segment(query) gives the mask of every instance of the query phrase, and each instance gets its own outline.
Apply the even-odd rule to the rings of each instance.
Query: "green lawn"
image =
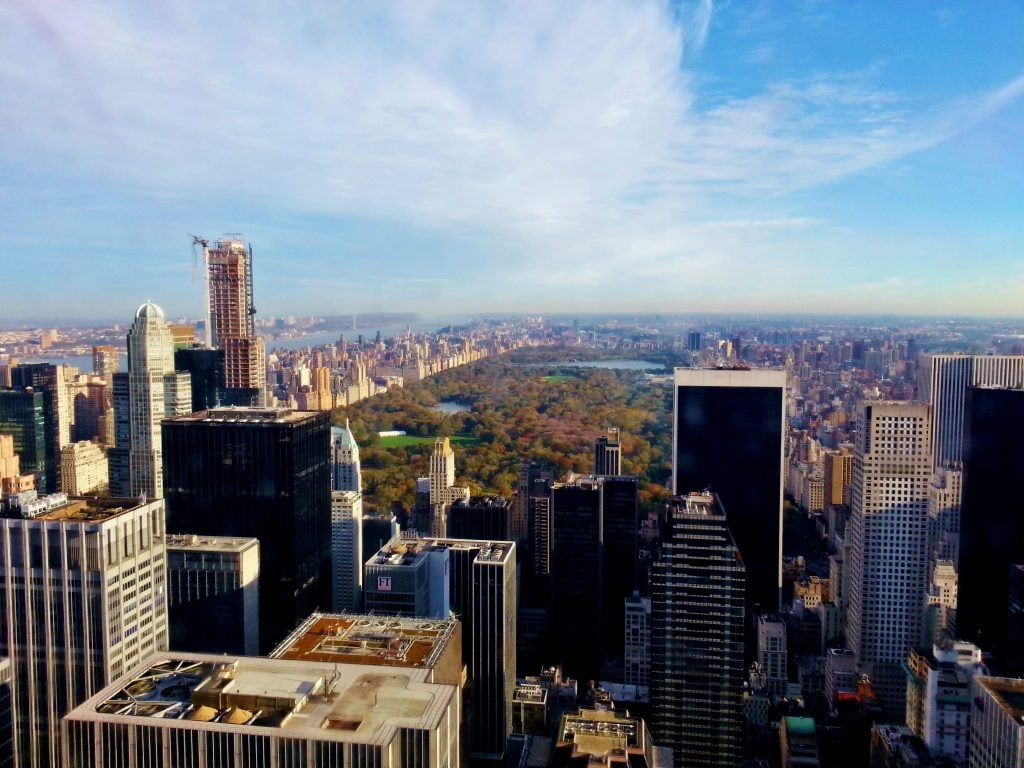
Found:
[[[381,447],[406,447],[420,445],[433,445],[436,439],[435,437],[424,437],[407,435],[405,436],[392,436],[379,438]],[[479,442],[479,438],[464,436],[450,436],[449,439],[453,445],[459,445],[474,444]]]
[[[564,374],[557,374],[543,377],[545,382],[552,383],[558,383],[568,381],[574,377]]]

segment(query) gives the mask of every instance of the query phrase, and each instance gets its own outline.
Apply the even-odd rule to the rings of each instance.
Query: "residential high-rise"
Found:
[[[326,412],[299,412],[281,408],[269,409],[235,407],[214,409],[163,421],[164,464],[169,532],[212,536],[254,537],[260,541],[260,651],[267,651],[312,612],[330,604],[330,505],[329,417]]]
[[[455,486],[455,455],[448,437],[438,437],[435,442],[434,450],[430,458],[429,481],[429,499],[431,519],[431,529],[434,536],[443,537],[447,535],[447,510],[458,499],[469,499],[469,488]]]
[[[14,668],[13,679],[15,762],[20,768],[40,768],[60,765],[60,717],[153,652],[167,648],[163,501],[156,500],[140,504],[134,499],[70,500],[63,493],[41,498],[30,492],[5,499],[0,525],[0,654],[11,657]]]
[[[363,561],[362,557],[363,547],[363,517],[361,492],[351,490],[334,490],[331,494],[331,610],[335,612],[345,611],[354,612],[362,609]]]
[[[64,720],[64,765],[145,768],[156,766],[205,766],[227,768],[314,766],[321,768],[383,768],[405,766],[424,768],[460,768],[461,695],[457,684],[429,682],[430,670],[402,665],[312,661],[224,656],[212,654],[160,653],[119,678],[75,710]]]
[[[109,384],[112,380],[113,375],[120,371],[120,356],[119,351],[115,347],[108,345],[102,345],[100,346],[94,346],[92,350],[93,364],[93,373]]]
[[[128,372],[114,374],[115,447],[108,453],[111,495],[129,497],[162,498],[164,489],[161,435],[161,419],[189,413],[192,409],[189,374],[175,373],[172,337],[162,309],[150,301],[139,307],[128,335]]]
[[[1024,563],[1024,516],[1019,511],[1020,479],[1024,474],[1024,389],[969,387],[966,399],[966,435],[964,447],[963,502],[960,522],[959,589],[957,616],[957,635],[996,655],[995,670],[1002,672],[999,665],[1010,650],[1007,643],[1007,610],[1011,567],[1017,563]]]
[[[59,455],[60,449],[71,441],[71,428],[74,412],[69,386],[73,371],[68,366],[43,363],[17,365],[11,370],[12,386],[17,389],[31,388],[44,394],[44,407],[50,412],[49,427],[52,431],[52,442],[55,455]]]
[[[824,495],[823,502],[825,506],[834,505],[849,504],[849,489],[852,482],[853,446],[845,443],[833,451],[825,451],[823,459],[823,487]]]
[[[744,677],[744,638],[745,566],[720,501],[714,494],[694,493],[674,498],[663,520],[659,546],[652,565],[651,602],[651,728],[657,744],[672,748],[676,768],[738,765],[742,754],[742,696]]]
[[[169,646],[174,651],[253,655],[259,654],[259,542],[253,538],[242,538],[172,534],[167,536],[167,559]]]
[[[924,600],[928,578],[928,492],[931,476],[930,407],[920,403],[863,401],[858,412],[859,429],[855,445],[851,517],[846,528],[851,550],[847,644],[854,653],[860,670],[869,676],[890,722],[901,722],[905,716],[906,678],[903,667],[910,649],[920,643]]]
[[[109,484],[108,462],[105,452],[98,444],[86,440],[66,445],[61,451],[61,487],[64,493],[75,496],[81,496],[106,492]]]
[[[759,615],[757,629],[757,647],[758,661],[765,679],[765,686],[773,697],[780,698],[785,697],[788,680],[787,663],[787,628],[785,622],[779,615]]]
[[[522,461],[520,468],[520,472],[515,495],[515,504],[513,512],[512,533],[515,540],[521,543],[528,542],[530,536],[529,513],[530,500],[537,496],[549,497],[549,486],[555,480],[554,468],[532,461]]]
[[[266,373],[265,355],[263,339],[255,334],[255,310],[253,294],[253,267],[251,246],[246,247],[240,235],[226,235],[206,249],[209,297],[207,326],[208,346],[225,350],[225,388],[232,390],[248,390],[252,401],[247,404],[255,406],[263,405]],[[231,403],[240,404],[238,398],[232,398]]]
[[[1024,387],[1024,356],[945,354],[922,354],[918,374],[918,398],[933,406],[931,439],[934,466],[939,467],[963,461],[963,445],[965,425],[965,408],[967,389],[972,386]]]
[[[713,489],[728,513],[729,525],[746,567],[748,611],[775,613],[780,607],[782,576],[782,518],[786,375],[784,371],[735,369],[675,369],[675,388],[673,454],[673,486],[675,494],[685,494],[697,489]]]
[[[595,445],[595,475],[621,475],[621,447],[620,430],[616,428],[607,429],[607,435],[598,438]]]
[[[332,475],[332,491],[352,491],[358,493],[362,493],[361,469],[360,465],[359,448],[351,431],[347,418],[345,427],[331,426]]]

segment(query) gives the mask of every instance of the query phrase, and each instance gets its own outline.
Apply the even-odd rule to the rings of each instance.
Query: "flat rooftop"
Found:
[[[143,506],[137,498],[110,498],[78,497],[68,498],[59,493],[48,496],[44,496],[27,503],[24,508],[27,514],[0,505],[0,517],[12,519],[25,519],[49,522],[102,522]]]
[[[270,658],[279,659],[396,667],[431,669],[441,656],[457,629],[458,619],[429,619],[399,616],[385,616],[350,614],[327,614],[313,613],[270,653]]]
[[[459,550],[469,550],[474,549],[479,550],[477,560],[499,562],[504,561],[512,551],[515,543],[508,541],[473,540],[440,538],[424,539],[434,547]]]
[[[613,748],[644,747],[640,742],[641,734],[640,719],[622,715],[612,710],[590,709],[582,709],[577,712],[563,715],[559,730],[559,741],[573,743],[579,751],[594,755],[601,755]]]
[[[507,559],[514,548],[514,542],[502,541],[437,538],[396,538],[384,545],[367,561],[368,565],[414,566],[431,551],[439,549],[470,550],[478,550],[477,559],[486,562],[501,562]]]
[[[166,422],[178,423],[182,422],[199,423],[249,423],[288,424],[299,423],[314,418],[319,412],[305,411],[299,411],[289,408],[269,408],[233,406],[215,408],[186,415],[165,419]]]
[[[980,685],[987,689],[1002,709],[1020,725],[1024,726],[1024,679],[989,677],[981,677],[977,679]]]
[[[166,539],[166,546],[168,550],[212,551],[225,552],[241,552],[253,546],[258,546],[258,539],[252,538],[221,536],[202,536],[195,534],[167,534]]]
[[[673,515],[692,515],[725,517],[714,494],[707,492],[692,492],[685,495],[669,497],[669,505]]]
[[[280,729],[285,735],[320,740],[387,743],[397,727],[434,728],[439,724],[457,691],[454,686],[424,682],[426,671],[409,669],[373,670],[361,665],[314,663],[262,658],[231,658],[222,656],[163,652],[150,657],[146,662],[70,712],[69,718],[123,722],[141,718],[201,722],[207,728],[265,733],[266,728]]]

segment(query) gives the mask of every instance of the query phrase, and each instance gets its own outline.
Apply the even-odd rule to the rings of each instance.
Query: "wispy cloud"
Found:
[[[586,2],[329,4],[285,8],[276,3],[157,4],[113,3],[38,4],[25,0],[0,7],[0,160],[13,169],[27,156],[39,164],[173,198],[231,196],[238,202],[315,214],[400,222],[457,239],[471,237],[516,254],[514,272],[537,284],[571,278],[610,289],[619,283],[624,262],[635,274],[712,286],[708,268],[737,272],[768,256],[768,246],[781,231],[827,229],[828,223],[791,207],[785,195],[836,182],[946,141],[1022,97],[1024,76],[990,92],[922,111],[901,94],[877,86],[871,73],[817,73],[772,83],[758,92],[698,107],[699,86],[692,74],[691,61],[716,33],[711,0],[671,7],[660,2]],[[484,258],[472,270],[499,270],[502,261]],[[751,55],[765,59],[775,52],[764,45]],[[751,200],[761,201],[760,212],[750,216]]]

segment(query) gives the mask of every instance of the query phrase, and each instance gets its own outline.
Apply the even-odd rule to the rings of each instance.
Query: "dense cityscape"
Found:
[[[202,243],[208,316],[171,323],[161,306],[145,301],[130,322],[111,328],[8,329],[0,339],[0,655],[0,766],[283,765],[565,766],[590,763],[674,766],[1020,765],[1024,735],[1024,528],[1008,507],[1021,464],[1019,433],[1024,425],[1024,328],[1019,321],[832,318],[614,316],[465,318],[432,331],[413,331],[416,315],[368,318],[393,333],[322,318],[256,321],[251,247],[236,235]]]

